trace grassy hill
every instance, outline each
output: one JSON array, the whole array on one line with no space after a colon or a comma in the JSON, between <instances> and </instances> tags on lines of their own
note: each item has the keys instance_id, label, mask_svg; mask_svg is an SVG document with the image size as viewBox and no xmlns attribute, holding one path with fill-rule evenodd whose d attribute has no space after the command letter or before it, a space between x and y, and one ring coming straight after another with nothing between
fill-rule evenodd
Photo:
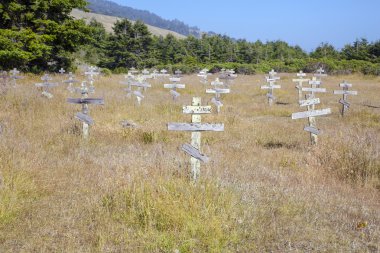
<instances>
[{"instance_id":1,"label":"grassy hill","mask_svg":"<svg viewBox=\"0 0 380 253\"><path fill-rule=\"evenodd\" d=\"M84 12L80 10L74 9L72 12L72 16L75 18L80 19L84 19L88 21L92 19L93 18L95 19L103 24L107 32L113 32L112 28L114 24L117 20L121 20L121 18L110 16L99 14L87 12ZM175 32L164 29L163 29L149 25L147 25L147 26L149 30L153 35L160 36L166 36L167 34L171 34L175 36L177 38L185 38L186 36L180 34ZM135 21L130 21L133 22Z\"/></svg>"}]
</instances>

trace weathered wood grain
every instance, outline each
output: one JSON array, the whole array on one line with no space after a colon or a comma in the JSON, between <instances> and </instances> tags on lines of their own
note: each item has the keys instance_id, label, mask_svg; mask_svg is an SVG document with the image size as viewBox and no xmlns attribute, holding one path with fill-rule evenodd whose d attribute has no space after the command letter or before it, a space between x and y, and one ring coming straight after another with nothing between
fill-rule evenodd
<instances>
[{"instance_id":1,"label":"weathered wood grain","mask_svg":"<svg viewBox=\"0 0 380 253\"><path fill-rule=\"evenodd\" d=\"M219 131L224 131L224 124L220 124L202 123L168 123L168 130L173 131L191 131L195 132L200 131L216 131L221 132Z\"/></svg>"},{"instance_id":2,"label":"weathered wood grain","mask_svg":"<svg viewBox=\"0 0 380 253\"><path fill-rule=\"evenodd\" d=\"M187 86L184 84L164 84L164 88L171 89L177 88L179 89L183 89Z\"/></svg>"},{"instance_id":3,"label":"weathered wood grain","mask_svg":"<svg viewBox=\"0 0 380 253\"><path fill-rule=\"evenodd\" d=\"M183 113L186 114L210 114L212 111L212 107L210 106L183 106Z\"/></svg>"},{"instance_id":4,"label":"weathered wood grain","mask_svg":"<svg viewBox=\"0 0 380 253\"><path fill-rule=\"evenodd\" d=\"M85 123L89 125L93 125L94 123L93 119L89 116L81 112L78 112L75 116L76 119L80 120L80 121Z\"/></svg>"},{"instance_id":5,"label":"weathered wood grain","mask_svg":"<svg viewBox=\"0 0 380 253\"><path fill-rule=\"evenodd\" d=\"M104 100L101 98L68 98L67 101L68 103L77 104L91 104L100 105L104 105Z\"/></svg>"},{"instance_id":6,"label":"weathered wood grain","mask_svg":"<svg viewBox=\"0 0 380 253\"><path fill-rule=\"evenodd\" d=\"M316 135L318 135L322 132L320 130L314 127L310 126L305 126L304 129L304 131L306 131Z\"/></svg>"},{"instance_id":7,"label":"weathered wood grain","mask_svg":"<svg viewBox=\"0 0 380 253\"><path fill-rule=\"evenodd\" d=\"M359 93L356 91L340 90L334 90L334 94L337 95L356 95Z\"/></svg>"},{"instance_id":8,"label":"weathered wood grain","mask_svg":"<svg viewBox=\"0 0 380 253\"><path fill-rule=\"evenodd\" d=\"M326 108L326 109L317 110L313 110L302 112L297 112L292 114L292 119L299 119L311 117L321 116L331 114L331 110L330 108Z\"/></svg>"},{"instance_id":9,"label":"weathered wood grain","mask_svg":"<svg viewBox=\"0 0 380 253\"><path fill-rule=\"evenodd\" d=\"M312 98L314 99L303 100L299 101L299 105L302 107L307 106L318 104L320 103L320 99L318 98Z\"/></svg>"},{"instance_id":10,"label":"weathered wood grain","mask_svg":"<svg viewBox=\"0 0 380 253\"><path fill-rule=\"evenodd\" d=\"M192 145L186 143L182 145L182 150L189 155L196 159L205 163L206 163L210 160L209 159L206 155L200 153L200 151L192 146Z\"/></svg>"}]
</instances>

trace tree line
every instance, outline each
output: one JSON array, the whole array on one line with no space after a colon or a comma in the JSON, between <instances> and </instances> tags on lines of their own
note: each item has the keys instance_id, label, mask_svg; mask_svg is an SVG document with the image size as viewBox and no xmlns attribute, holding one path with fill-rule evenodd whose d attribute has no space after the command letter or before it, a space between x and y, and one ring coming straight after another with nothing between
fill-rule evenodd
<instances>
[{"instance_id":1,"label":"tree line","mask_svg":"<svg viewBox=\"0 0 380 253\"><path fill-rule=\"evenodd\" d=\"M87 2L83 0L29 1L20 1L10 0L0 4L0 67L4 69L19 68L25 71L37 72L46 70L55 71L62 67L72 69L79 63L95 64L100 67L116 72L124 72L130 67L141 68L163 67L172 68L180 68L185 72L191 72L204 67L215 69L226 67L233 68L239 72L249 74L257 72L265 72L269 69L274 68L279 71L310 71L322 64L330 71L356 71L368 74L380 74L380 41L370 42L365 39L359 39L339 50L335 49L331 44L321 43L312 53L306 53L300 46L293 46L281 40L265 42L260 41L252 42L245 40L236 40L224 35L214 35L204 34L199 39L192 36L182 39L177 39L173 35L161 36L153 36L143 22L137 21L133 23L126 19L116 22L112 34L106 32L102 24L93 19L87 24L82 20L74 20L70 15L72 8L78 8L85 9Z\"/></svg>"}]
</instances>

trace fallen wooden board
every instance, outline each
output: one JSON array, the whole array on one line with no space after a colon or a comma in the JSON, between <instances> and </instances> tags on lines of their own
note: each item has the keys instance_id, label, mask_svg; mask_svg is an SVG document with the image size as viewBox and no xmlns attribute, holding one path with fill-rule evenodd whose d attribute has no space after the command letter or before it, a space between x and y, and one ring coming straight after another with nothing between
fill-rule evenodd
<instances>
[{"instance_id":1,"label":"fallen wooden board","mask_svg":"<svg viewBox=\"0 0 380 253\"><path fill-rule=\"evenodd\" d=\"M299 101L299 105L302 107L307 106L318 104L320 103L320 99L318 98L312 98L314 99L303 100Z\"/></svg>"},{"instance_id":2,"label":"fallen wooden board","mask_svg":"<svg viewBox=\"0 0 380 253\"><path fill-rule=\"evenodd\" d=\"M93 125L94 123L93 119L89 116L81 112L78 112L75 116L76 119L80 120L80 121L85 123L89 125Z\"/></svg>"},{"instance_id":3,"label":"fallen wooden board","mask_svg":"<svg viewBox=\"0 0 380 253\"><path fill-rule=\"evenodd\" d=\"M184 84L164 84L164 88L172 89L176 88L183 89L187 86Z\"/></svg>"},{"instance_id":4,"label":"fallen wooden board","mask_svg":"<svg viewBox=\"0 0 380 253\"><path fill-rule=\"evenodd\" d=\"M209 159L206 155L201 154L200 151L189 144L183 144L182 146L182 150L189 155L193 157L198 160L203 162L206 163L210 160Z\"/></svg>"},{"instance_id":5,"label":"fallen wooden board","mask_svg":"<svg viewBox=\"0 0 380 253\"><path fill-rule=\"evenodd\" d=\"M356 91L340 90L334 90L334 94L337 95L356 95L359 93Z\"/></svg>"},{"instance_id":6,"label":"fallen wooden board","mask_svg":"<svg viewBox=\"0 0 380 253\"><path fill-rule=\"evenodd\" d=\"M212 111L212 107L210 106L183 106L183 113L186 114L210 114Z\"/></svg>"},{"instance_id":7,"label":"fallen wooden board","mask_svg":"<svg viewBox=\"0 0 380 253\"><path fill-rule=\"evenodd\" d=\"M327 109L315 110L314 110L302 112L293 113L292 115L292 119L299 119L311 117L326 115L331 114L331 109L329 108L325 108Z\"/></svg>"},{"instance_id":8,"label":"fallen wooden board","mask_svg":"<svg viewBox=\"0 0 380 253\"><path fill-rule=\"evenodd\" d=\"M326 92L326 88L311 88L306 87L302 88L302 91L309 92L324 93Z\"/></svg>"},{"instance_id":9,"label":"fallen wooden board","mask_svg":"<svg viewBox=\"0 0 380 253\"><path fill-rule=\"evenodd\" d=\"M173 131L219 131L224 131L224 124L220 124L200 123L168 123L168 130Z\"/></svg>"},{"instance_id":10,"label":"fallen wooden board","mask_svg":"<svg viewBox=\"0 0 380 253\"><path fill-rule=\"evenodd\" d=\"M79 104L91 104L104 105L104 100L101 98L68 98L67 101L68 103Z\"/></svg>"},{"instance_id":11,"label":"fallen wooden board","mask_svg":"<svg viewBox=\"0 0 380 253\"><path fill-rule=\"evenodd\" d=\"M304 131L306 131L316 135L318 135L322 132L320 130L314 127L310 126L305 126L304 129Z\"/></svg>"}]
</instances>

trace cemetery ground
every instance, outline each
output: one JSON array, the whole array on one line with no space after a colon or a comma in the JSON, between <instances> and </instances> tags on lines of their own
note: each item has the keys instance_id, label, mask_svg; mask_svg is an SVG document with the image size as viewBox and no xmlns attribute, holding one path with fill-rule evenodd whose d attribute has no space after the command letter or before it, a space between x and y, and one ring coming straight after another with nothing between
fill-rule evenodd
<instances>
[{"instance_id":1,"label":"cemetery ground","mask_svg":"<svg viewBox=\"0 0 380 253\"><path fill-rule=\"evenodd\" d=\"M74 118L79 106L65 102L71 96L64 83L53 89L54 98L46 100L34 85L41 77L29 75L3 93L1 99L0 170L3 180L0 192L0 252L290 252L380 252L380 98L380 78L356 75L344 76L329 76L323 79L322 87L327 88L328 93L318 95L321 101L319 108L331 108L333 114L317 118L318 126L323 132L317 146L311 146L309 134L303 130L308 120L291 120L291 113L306 110L298 106L298 93L292 80L296 74L280 74L281 89L276 90L276 100L271 108L267 102L266 91L259 88L266 82L263 75L239 76L230 87L232 93L223 95L223 107L219 115L210 100L214 95L204 93L207 87L194 75L181 78L187 88L181 90L181 96L175 101L159 79L151 81L152 87L146 91L140 107L134 98L127 98L120 81L124 80L124 76L101 77L97 78L95 96L104 98L105 106L90 106L90 114L95 122L86 141L82 136L82 124ZM192 116L182 114L182 105L190 105L194 96L202 97L202 105L212 105L214 113L202 116L202 122L225 123L225 132L202 132L202 152L210 156L210 162L201 165L200 179L196 184L189 181L190 159L179 146L190 141L190 132L168 132L166 124L170 122L190 122ZM351 106L344 117L340 116L339 96L333 94L343 80L348 80L358 92L358 96L349 96ZM123 128L120 123L124 120L132 120L137 124L137 128ZM53 80L63 80L58 74Z\"/></svg>"}]
</instances>

